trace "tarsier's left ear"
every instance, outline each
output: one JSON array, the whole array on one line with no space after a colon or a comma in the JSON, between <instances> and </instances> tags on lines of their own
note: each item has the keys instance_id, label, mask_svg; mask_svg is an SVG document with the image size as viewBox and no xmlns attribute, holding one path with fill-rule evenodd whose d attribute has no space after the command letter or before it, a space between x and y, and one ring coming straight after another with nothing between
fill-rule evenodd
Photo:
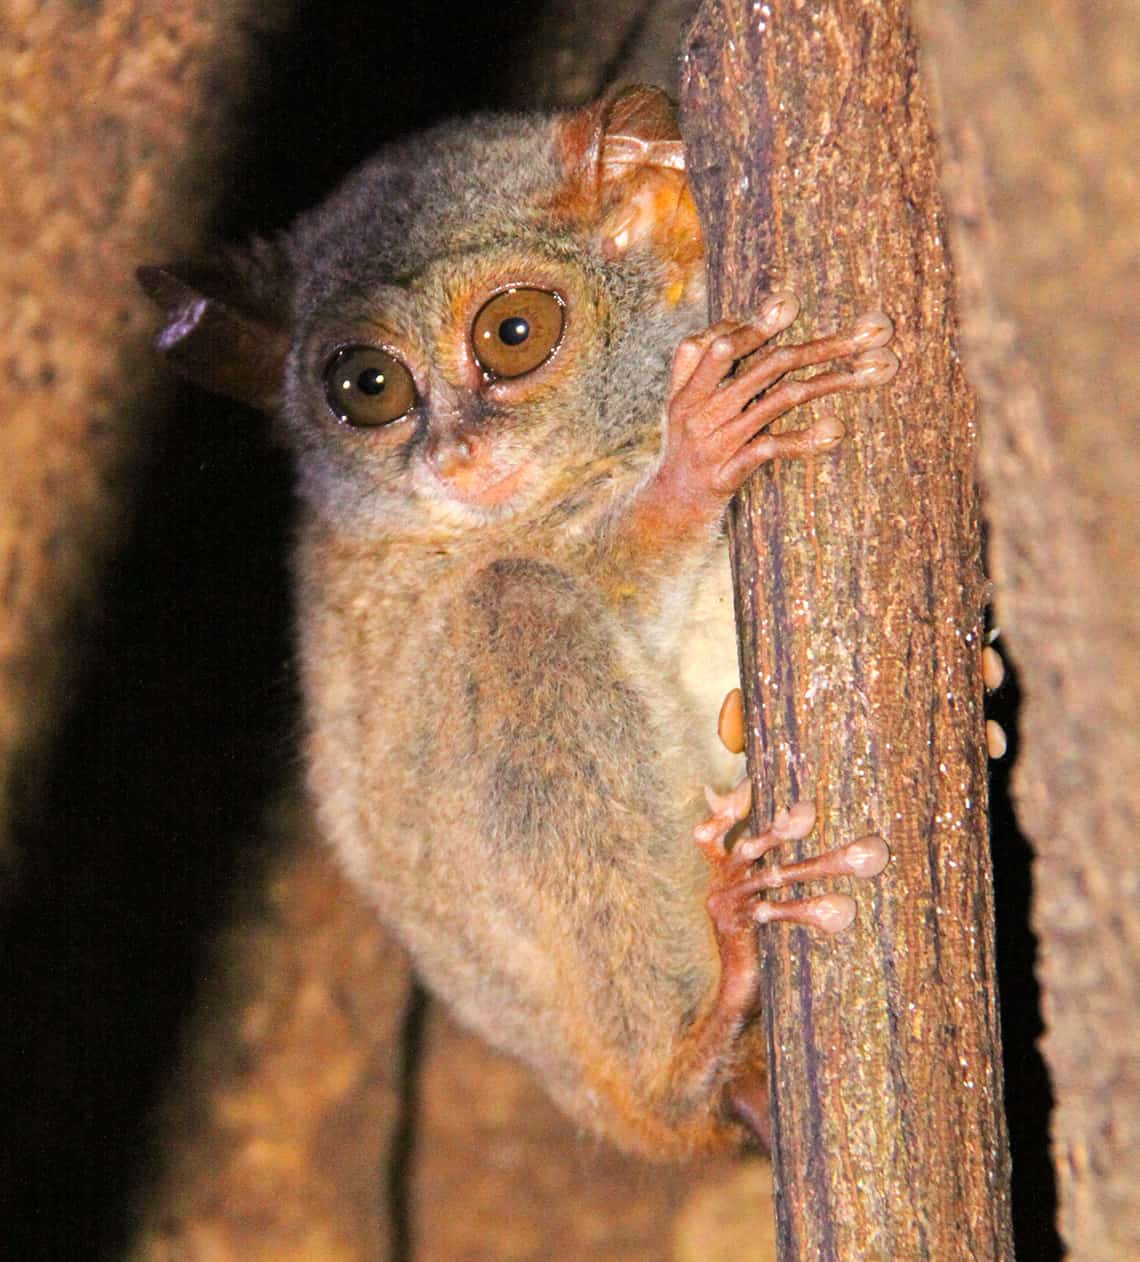
<instances>
[{"instance_id":1,"label":"tarsier's left ear","mask_svg":"<svg viewBox=\"0 0 1140 1262\"><path fill-rule=\"evenodd\" d=\"M290 276L288 266L280 251L270 243L259 240L243 251L224 251L203 262L140 267L136 274L142 288L164 313L164 322L155 344L177 370L209 390L231 397L272 415L279 407L288 336Z\"/></svg>"},{"instance_id":2,"label":"tarsier's left ear","mask_svg":"<svg viewBox=\"0 0 1140 1262\"><path fill-rule=\"evenodd\" d=\"M684 150L672 102L659 88L639 85L627 88L560 120L558 140L565 182L559 201L571 216L595 222L602 238L602 247L608 258L619 257L635 246L650 244L662 255L684 267L701 258L703 251L699 223L685 173Z\"/></svg>"}]
</instances>

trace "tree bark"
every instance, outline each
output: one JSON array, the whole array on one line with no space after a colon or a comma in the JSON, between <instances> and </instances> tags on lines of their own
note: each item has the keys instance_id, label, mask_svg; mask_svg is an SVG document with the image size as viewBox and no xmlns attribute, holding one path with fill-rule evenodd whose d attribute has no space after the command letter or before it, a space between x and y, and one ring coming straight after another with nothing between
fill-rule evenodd
<instances>
[{"instance_id":1,"label":"tree bark","mask_svg":"<svg viewBox=\"0 0 1140 1262\"><path fill-rule=\"evenodd\" d=\"M1140 144L1140 9L1121 0L1089 5L1072 0L1036 5L940 0L920 4L924 52L936 73L942 128L949 145L946 179L954 254L962 284L964 352L984 408L980 464L1001 643L1015 667L1021 694L1013 782L1017 821L1035 851L1033 909L1046 1031L1042 1043L1055 1097L1052 1131L1060 1204L1059 1226L1073 1262L1108 1262L1140 1256L1140 968L1136 819L1140 817L1140 657L1140 455L1136 442L1140 373L1135 155ZM1024 1212L1041 1214L1040 1198Z\"/></svg>"},{"instance_id":2,"label":"tree bark","mask_svg":"<svg viewBox=\"0 0 1140 1262\"><path fill-rule=\"evenodd\" d=\"M904 2L839 0L822 6L707 0L688 36L682 104L690 168L709 243L712 316L753 311L766 290L790 286L803 301L802 336L831 330L863 310L883 306L894 320L901 372L885 390L815 405L845 422L849 435L838 456L761 471L740 497L731 527L756 823L779 803L814 796L821 823L812 850L878 831L892 847L892 863L881 879L857 891L857 927L832 942L774 928L761 933L780 1259L998 1259L1012 1256L994 958L979 658L983 594L976 490L974 400L959 368L953 279L946 252L936 153Z\"/></svg>"}]
</instances>

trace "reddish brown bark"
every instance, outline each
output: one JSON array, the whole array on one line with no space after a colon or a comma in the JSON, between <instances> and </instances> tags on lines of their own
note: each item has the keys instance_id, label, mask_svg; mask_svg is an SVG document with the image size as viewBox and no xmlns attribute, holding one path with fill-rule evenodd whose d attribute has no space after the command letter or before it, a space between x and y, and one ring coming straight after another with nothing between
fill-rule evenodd
<instances>
[{"instance_id":1,"label":"reddish brown bark","mask_svg":"<svg viewBox=\"0 0 1140 1262\"><path fill-rule=\"evenodd\" d=\"M766 289L790 286L804 302L804 333L829 331L862 310L882 306L895 321L902 370L889 388L816 405L814 415L839 415L850 433L838 456L763 470L741 497L733 535L750 756L759 816L794 798L815 797L821 822L813 849L877 830L891 844L892 863L878 883L858 891L858 927L832 942L772 929L762 936L781 1259L994 1259L1011 1257L1007 1149L1002 1104L979 660L983 587L976 497L974 401L958 363L955 299L945 244L937 159L905 3L843 1L816 7L709 0L689 36L683 106L690 165L709 242L712 315L753 311Z\"/></svg>"},{"instance_id":2,"label":"reddish brown bark","mask_svg":"<svg viewBox=\"0 0 1140 1262\"><path fill-rule=\"evenodd\" d=\"M1140 815L1140 656L1140 453L1136 441L1140 392L1140 252L1137 248L1135 154L1140 146L1140 9L1125 0L1055 0L1040 6L944 0L921 4L923 47L938 81L942 131L953 159L946 168L952 245L962 283L964 355L983 405L981 460L996 615L1022 691L1013 785L1018 825L1033 847L1033 915L1046 1030L1042 1044L1056 1102L1051 1124L1062 1236L1073 1262L1108 1262L1140 1256L1140 989L1136 822ZM1012 839L997 835L994 852Z\"/></svg>"}]
</instances>

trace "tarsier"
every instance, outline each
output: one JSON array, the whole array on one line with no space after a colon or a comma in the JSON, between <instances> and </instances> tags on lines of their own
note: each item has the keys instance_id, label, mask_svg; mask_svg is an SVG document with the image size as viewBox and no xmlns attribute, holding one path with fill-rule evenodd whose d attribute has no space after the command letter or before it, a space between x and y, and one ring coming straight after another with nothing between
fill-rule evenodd
<instances>
[{"instance_id":1,"label":"tarsier","mask_svg":"<svg viewBox=\"0 0 1140 1262\"><path fill-rule=\"evenodd\" d=\"M774 436L767 427L806 399L884 384L897 369L887 317L870 313L837 335L770 348L798 316L793 295L773 292L754 314L708 326L703 245L671 104L657 89L632 88L577 113L481 118L440 127L385 149L287 233L195 267L142 268L141 282L166 313L158 345L182 372L274 415L295 458L301 510L295 565L309 786L323 832L435 991L492 1043L525 1061L572 1119L629 1149L659 1156L709 1150L764 1131L763 1083L750 1033L758 992L757 926L778 919L835 932L855 915L846 893L770 902L764 892L807 879L877 875L889 856L875 836L781 868L759 862L771 849L812 831L813 807L795 803L755 836L736 836L751 807L737 732L718 742L714 716L738 673L723 514L733 493L764 462L827 453L844 437L835 419ZM806 380L787 373L842 362Z\"/></svg>"}]
</instances>

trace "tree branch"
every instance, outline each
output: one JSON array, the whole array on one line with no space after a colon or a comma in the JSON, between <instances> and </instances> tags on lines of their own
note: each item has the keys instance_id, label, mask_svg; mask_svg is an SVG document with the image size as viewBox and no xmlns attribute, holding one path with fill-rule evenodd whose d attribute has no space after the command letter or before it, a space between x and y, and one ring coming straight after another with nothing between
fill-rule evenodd
<instances>
[{"instance_id":1,"label":"tree branch","mask_svg":"<svg viewBox=\"0 0 1140 1262\"><path fill-rule=\"evenodd\" d=\"M1007 1145L1002 1105L979 661L983 590L976 495L974 401L960 371L952 278L946 254L936 155L904 2L839 0L821 7L706 0L688 37L683 107L690 166L709 245L712 316L753 311L766 289L787 285L804 301L803 336L828 331L881 304L895 320L902 371L886 390L816 404L845 423L849 436L837 457L764 470L740 497L732 533L750 760L760 817L780 803L815 794L821 827L812 849L879 831L890 843L894 860L880 881L860 891L858 927L833 942L768 928L761 936L781 1259L995 1259L1011 1257Z\"/></svg>"}]
</instances>

